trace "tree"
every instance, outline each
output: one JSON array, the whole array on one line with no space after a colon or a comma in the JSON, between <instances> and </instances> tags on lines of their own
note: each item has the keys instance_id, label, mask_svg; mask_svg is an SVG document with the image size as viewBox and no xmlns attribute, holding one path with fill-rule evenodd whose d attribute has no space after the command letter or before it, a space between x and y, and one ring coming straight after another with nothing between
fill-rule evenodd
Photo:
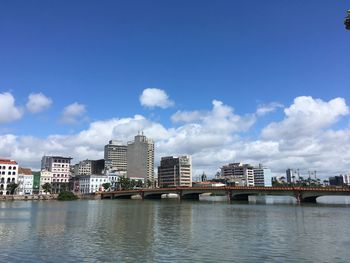
<instances>
[{"instance_id":1,"label":"tree","mask_svg":"<svg viewBox=\"0 0 350 263\"><path fill-rule=\"evenodd\" d=\"M347 15L344 22L345 26L347 30L350 30L350 10L348 10L347 13Z\"/></svg>"},{"instance_id":2,"label":"tree","mask_svg":"<svg viewBox=\"0 0 350 263\"><path fill-rule=\"evenodd\" d=\"M45 193L48 194L46 193L51 192L51 184L49 183L44 183L46 184L42 185L42 187Z\"/></svg>"},{"instance_id":3,"label":"tree","mask_svg":"<svg viewBox=\"0 0 350 263\"><path fill-rule=\"evenodd\" d=\"M9 190L11 195L13 195L15 191L19 185L20 184L13 183L11 183L7 185L7 189Z\"/></svg>"},{"instance_id":4,"label":"tree","mask_svg":"<svg viewBox=\"0 0 350 263\"><path fill-rule=\"evenodd\" d=\"M66 191L61 191L63 192L60 192L57 199L61 201L67 201L76 200L77 198L78 197L74 195L74 193Z\"/></svg>"},{"instance_id":5,"label":"tree","mask_svg":"<svg viewBox=\"0 0 350 263\"><path fill-rule=\"evenodd\" d=\"M104 189L105 190L109 189L111 185L110 183L106 183L102 184L102 186Z\"/></svg>"}]
</instances>

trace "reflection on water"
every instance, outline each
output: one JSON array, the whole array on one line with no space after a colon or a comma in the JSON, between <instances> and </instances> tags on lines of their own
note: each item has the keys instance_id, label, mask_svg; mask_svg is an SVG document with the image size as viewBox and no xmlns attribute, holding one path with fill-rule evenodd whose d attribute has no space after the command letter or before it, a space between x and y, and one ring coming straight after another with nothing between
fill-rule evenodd
<instances>
[{"instance_id":1,"label":"reflection on water","mask_svg":"<svg viewBox=\"0 0 350 263\"><path fill-rule=\"evenodd\" d=\"M274 205L263 205L259 197L249 203L208 202L168 200L99 200L64 202L48 201L28 202L24 201L0 202L0 248L1 262L347 262L350 255L348 248L350 244L348 221L350 214L350 207L310 205L304 206L292 204L277 204L282 200L274 199ZM266 203L270 202L267 198Z\"/></svg>"}]
</instances>

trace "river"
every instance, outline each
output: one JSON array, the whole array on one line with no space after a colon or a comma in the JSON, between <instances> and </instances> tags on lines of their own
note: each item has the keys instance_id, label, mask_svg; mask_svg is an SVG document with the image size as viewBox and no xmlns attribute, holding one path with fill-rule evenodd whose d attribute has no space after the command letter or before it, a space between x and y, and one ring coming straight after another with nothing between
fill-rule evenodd
<instances>
[{"instance_id":1,"label":"river","mask_svg":"<svg viewBox=\"0 0 350 263\"><path fill-rule=\"evenodd\" d=\"M350 262L350 231L349 226L350 206L316 204L312 205L282 204L241 203L163 200L79 200L70 202L48 201L12 201L0 202L0 262L211 262Z\"/></svg>"}]
</instances>

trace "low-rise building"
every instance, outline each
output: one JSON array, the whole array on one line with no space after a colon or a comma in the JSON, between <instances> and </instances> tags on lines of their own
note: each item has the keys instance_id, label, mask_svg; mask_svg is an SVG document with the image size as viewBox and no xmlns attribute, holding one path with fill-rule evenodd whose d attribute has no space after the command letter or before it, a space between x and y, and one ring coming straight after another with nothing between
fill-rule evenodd
<instances>
[{"instance_id":1,"label":"low-rise building","mask_svg":"<svg viewBox=\"0 0 350 263\"><path fill-rule=\"evenodd\" d=\"M77 188L77 184L75 184L75 190L83 194L87 194L94 193L99 191L103 191L104 189L102 185L106 183L110 183L110 182L107 175L80 175L82 176L77 176L76 175L75 180L79 180L78 186L79 185L78 190Z\"/></svg>"},{"instance_id":2,"label":"low-rise building","mask_svg":"<svg viewBox=\"0 0 350 263\"><path fill-rule=\"evenodd\" d=\"M52 172L46 170L42 170L40 173L40 187L39 191L41 194L45 193L44 188L43 190L43 185L47 183L52 184L52 179L53 175Z\"/></svg>"},{"instance_id":3,"label":"low-rise building","mask_svg":"<svg viewBox=\"0 0 350 263\"><path fill-rule=\"evenodd\" d=\"M7 195L11 194L11 190L8 186L12 183L18 183L18 165L16 161L7 159L0 159L0 195Z\"/></svg>"},{"instance_id":4,"label":"low-rise building","mask_svg":"<svg viewBox=\"0 0 350 263\"><path fill-rule=\"evenodd\" d=\"M32 195L33 193L33 177L32 170L28 168L23 168L19 167L18 172L18 181L17 194L22 195Z\"/></svg>"}]
</instances>

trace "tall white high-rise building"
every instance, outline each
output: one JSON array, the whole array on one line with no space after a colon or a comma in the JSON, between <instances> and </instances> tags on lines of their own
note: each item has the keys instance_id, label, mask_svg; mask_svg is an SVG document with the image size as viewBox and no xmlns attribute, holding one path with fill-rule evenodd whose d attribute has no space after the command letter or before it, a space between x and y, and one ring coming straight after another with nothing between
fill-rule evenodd
<instances>
[{"instance_id":1,"label":"tall white high-rise building","mask_svg":"<svg viewBox=\"0 0 350 263\"><path fill-rule=\"evenodd\" d=\"M143 178L152 182L154 182L154 144L153 140L146 137L142 134L136 135L134 141L128 142L127 149L127 176L130 178Z\"/></svg>"},{"instance_id":2,"label":"tall white high-rise building","mask_svg":"<svg viewBox=\"0 0 350 263\"><path fill-rule=\"evenodd\" d=\"M105 145L104 150L104 154L105 166L107 170L111 170L126 171L127 167L127 146L121 143L123 142L115 140L111 140L110 139L109 144Z\"/></svg>"}]
</instances>

